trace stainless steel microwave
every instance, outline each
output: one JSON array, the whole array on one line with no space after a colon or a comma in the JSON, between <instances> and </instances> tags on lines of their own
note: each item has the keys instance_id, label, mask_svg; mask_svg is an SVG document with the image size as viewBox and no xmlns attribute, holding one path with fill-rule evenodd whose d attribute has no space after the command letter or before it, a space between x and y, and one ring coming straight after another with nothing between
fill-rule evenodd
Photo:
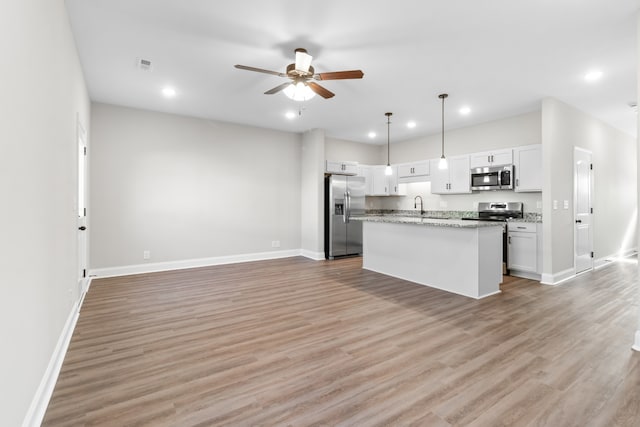
<instances>
[{"instance_id":1,"label":"stainless steel microwave","mask_svg":"<svg viewBox=\"0 0 640 427\"><path fill-rule=\"evenodd\" d=\"M471 169L471 190L502 190L513 189L513 165L504 165L500 166L479 167Z\"/></svg>"}]
</instances>

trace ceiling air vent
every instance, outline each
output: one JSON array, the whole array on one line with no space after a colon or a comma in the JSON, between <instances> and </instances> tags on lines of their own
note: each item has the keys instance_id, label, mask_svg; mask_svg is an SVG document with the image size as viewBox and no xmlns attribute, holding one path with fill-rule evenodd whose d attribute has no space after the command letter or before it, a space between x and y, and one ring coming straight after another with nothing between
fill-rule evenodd
<instances>
[{"instance_id":1,"label":"ceiling air vent","mask_svg":"<svg viewBox=\"0 0 640 427\"><path fill-rule=\"evenodd\" d=\"M143 71L152 71L152 64L150 60L141 58L136 58L136 67Z\"/></svg>"}]
</instances>

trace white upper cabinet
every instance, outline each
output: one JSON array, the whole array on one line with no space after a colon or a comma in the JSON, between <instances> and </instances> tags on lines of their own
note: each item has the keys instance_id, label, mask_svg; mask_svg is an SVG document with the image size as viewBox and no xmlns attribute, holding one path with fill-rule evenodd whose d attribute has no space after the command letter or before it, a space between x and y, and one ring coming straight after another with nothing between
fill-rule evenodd
<instances>
[{"instance_id":1,"label":"white upper cabinet","mask_svg":"<svg viewBox=\"0 0 640 427\"><path fill-rule=\"evenodd\" d=\"M356 162L345 161L341 162L335 161L331 161L327 160L325 170L326 173L346 175L358 175L358 163Z\"/></svg>"},{"instance_id":2,"label":"white upper cabinet","mask_svg":"<svg viewBox=\"0 0 640 427\"><path fill-rule=\"evenodd\" d=\"M496 165L505 165L513 163L513 155L512 150L510 147L509 149L497 150L470 154L470 168L483 167Z\"/></svg>"},{"instance_id":3,"label":"white upper cabinet","mask_svg":"<svg viewBox=\"0 0 640 427\"><path fill-rule=\"evenodd\" d=\"M373 166L363 165L358 165L358 176L365 177L365 195L372 195L373 193L372 170Z\"/></svg>"},{"instance_id":4,"label":"white upper cabinet","mask_svg":"<svg viewBox=\"0 0 640 427\"><path fill-rule=\"evenodd\" d=\"M403 163L398 165L398 179L399 183L421 182L429 180L430 170L430 165L429 160L417 161L419 162Z\"/></svg>"},{"instance_id":5,"label":"white upper cabinet","mask_svg":"<svg viewBox=\"0 0 640 427\"><path fill-rule=\"evenodd\" d=\"M393 174L389 176L385 174L386 165L377 165L375 166L370 166L371 183L370 192L364 194L374 196L382 196L405 195L406 192L404 187L398 181L398 166L392 166Z\"/></svg>"},{"instance_id":6,"label":"white upper cabinet","mask_svg":"<svg viewBox=\"0 0 640 427\"><path fill-rule=\"evenodd\" d=\"M435 159L431 160L431 193L436 194L458 194L471 193L470 184L470 161L469 156L464 156L448 157L448 168L444 170L438 168L439 159Z\"/></svg>"},{"instance_id":7,"label":"white upper cabinet","mask_svg":"<svg viewBox=\"0 0 640 427\"><path fill-rule=\"evenodd\" d=\"M541 144L517 147L513 149L514 161L514 172L515 176L514 189L517 192L537 192L542 191L542 148Z\"/></svg>"}]
</instances>

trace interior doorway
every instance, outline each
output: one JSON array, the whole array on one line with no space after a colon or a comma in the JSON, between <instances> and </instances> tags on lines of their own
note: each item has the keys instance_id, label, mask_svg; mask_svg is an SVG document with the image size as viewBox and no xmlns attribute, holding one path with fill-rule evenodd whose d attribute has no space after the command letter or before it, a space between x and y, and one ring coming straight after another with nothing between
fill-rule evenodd
<instances>
[{"instance_id":1,"label":"interior doorway","mask_svg":"<svg viewBox=\"0 0 640 427\"><path fill-rule=\"evenodd\" d=\"M592 206L593 186L592 177L593 173L592 158L592 152L578 147L574 147L574 265L576 274L593 269L593 225L592 217L593 213Z\"/></svg>"}]
</instances>

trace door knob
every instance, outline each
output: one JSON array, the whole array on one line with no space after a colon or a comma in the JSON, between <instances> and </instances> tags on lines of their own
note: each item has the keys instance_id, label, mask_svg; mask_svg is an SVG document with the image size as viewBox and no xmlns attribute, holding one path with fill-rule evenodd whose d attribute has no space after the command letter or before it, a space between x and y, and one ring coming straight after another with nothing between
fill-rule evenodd
<instances>
[{"instance_id":1,"label":"door knob","mask_svg":"<svg viewBox=\"0 0 640 427\"><path fill-rule=\"evenodd\" d=\"M581 223L583 222L579 219L574 221L576 222L574 223Z\"/></svg>"},{"instance_id":2,"label":"door knob","mask_svg":"<svg viewBox=\"0 0 640 427\"><path fill-rule=\"evenodd\" d=\"M86 230L86 226L80 226L78 229L82 231L85 231Z\"/></svg>"}]
</instances>

